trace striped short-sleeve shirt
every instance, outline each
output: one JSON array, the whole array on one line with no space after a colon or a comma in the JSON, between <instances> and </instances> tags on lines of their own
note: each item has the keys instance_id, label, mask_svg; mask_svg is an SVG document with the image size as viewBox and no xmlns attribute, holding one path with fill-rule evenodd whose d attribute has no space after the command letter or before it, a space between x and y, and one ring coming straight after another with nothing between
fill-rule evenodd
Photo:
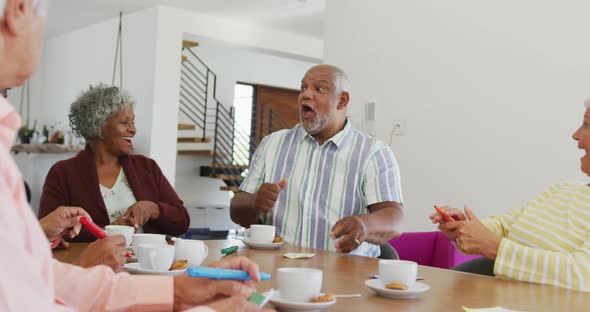
<instances>
[{"instance_id":1,"label":"striped short-sleeve shirt","mask_svg":"<svg viewBox=\"0 0 590 312\"><path fill-rule=\"evenodd\" d=\"M394 154L386 144L351 127L347 120L345 128L321 145L299 125L291 129L278 131L269 135L263 139L253 156L248 173L241 185L239 190L254 194L262 183L274 183L287 178L288 184L281 192L272 212L265 216L265 223L276 225L277 233L287 242L295 245L321 249L334 250L335 241L330 238L330 230L337 221L347 216L368 213L368 206L377 203L391 201L402 203L399 169ZM352 253L366 256L377 257L380 252L378 246L364 242Z\"/></svg>"}]
</instances>

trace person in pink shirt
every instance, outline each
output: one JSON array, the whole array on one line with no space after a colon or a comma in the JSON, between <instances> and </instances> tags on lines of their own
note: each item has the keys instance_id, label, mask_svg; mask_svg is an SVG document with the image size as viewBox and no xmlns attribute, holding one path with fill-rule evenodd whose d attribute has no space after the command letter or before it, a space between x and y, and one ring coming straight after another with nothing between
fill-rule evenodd
<instances>
[{"instance_id":1,"label":"person in pink shirt","mask_svg":"<svg viewBox=\"0 0 590 312\"><path fill-rule=\"evenodd\" d=\"M21 123L20 118L13 108L4 98L0 96L0 244L2 248L0 259L0 311L179 311L189 309L193 311L257 311L258 307L246 299L255 291L251 284L232 281L217 281L186 276L171 277L165 276L132 276L126 273L115 273L106 266L100 265L88 269L73 265L58 262L52 258L49 242L26 200L23 179L10 154L10 150ZM24 84L38 64L41 52L47 0L0 0L0 90ZM255 282L260 279L257 265L244 257L233 257L229 261L219 262L214 266L247 270ZM53 233L75 235L77 223L71 223L71 218L77 219L76 213L62 215L54 225Z\"/></svg>"}]
</instances>

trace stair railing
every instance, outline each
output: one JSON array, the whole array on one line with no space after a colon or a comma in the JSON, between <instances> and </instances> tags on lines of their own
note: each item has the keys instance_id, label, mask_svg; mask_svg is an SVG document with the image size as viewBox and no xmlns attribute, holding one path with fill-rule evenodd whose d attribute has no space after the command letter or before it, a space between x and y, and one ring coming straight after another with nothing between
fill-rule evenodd
<instances>
[{"instance_id":1,"label":"stair railing","mask_svg":"<svg viewBox=\"0 0 590 312\"><path fill-rule=\"evenodd\" d=\"M239 187L252 156L257 146L254 136L256 132L248 133L236 125L235 118L235 110L222 105L216 98L216 75L189 47L183 50L188 53L187 58L182 63L181 70L180 101L179 110L202 130L202 140L206 138L208 131L213 131L212 176L222 177L228 186ZM259 132L261 138L277 129L289 128L288 123L276 112L268 109L268 130L263 133L262 126ZM264 121L264 115L260 115L261 126ZM214 108L214 112L209 111Z\"/></svg>"},{"instance_id":2,"label":"stair railing","mask_svg":"<svg viewBox=\"0 0 590 312\"><path fill-rule=\"evenodd\" d=\"M202 132L202 139L205 140L209 126L208 118L212 117L209 111L210 106L209 103L209 91L211 87L213 91L213 97L215 100L216 88L216 75L190 48L186 48L182 51L188 52L188 56L182 63L181 70L180 103L180 111L199 127ZM212 85L209 84L212 79Z\"/></svg>"}]
</instances>

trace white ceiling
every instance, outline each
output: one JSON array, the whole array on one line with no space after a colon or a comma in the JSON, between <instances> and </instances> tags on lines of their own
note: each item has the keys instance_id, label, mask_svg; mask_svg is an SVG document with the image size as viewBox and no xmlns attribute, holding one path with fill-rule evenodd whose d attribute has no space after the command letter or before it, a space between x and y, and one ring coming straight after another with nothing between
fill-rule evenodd
<instances>
[{"instance_id":1,"label":"white ceiling","mask_svg":"<svg viewBox=\"0 0 590 312\"><path fill-rule=\"evenodd\" d=\"M232 19L240 22L268 27L293 33L305 35L323 39L323 22L326 0L52 0L47 27L48 36L52 36L90 25L111 18L118 16L119 10L123 10L124 14L159 5L169 6L214 16Z\"/></svg>"}]
</instances>

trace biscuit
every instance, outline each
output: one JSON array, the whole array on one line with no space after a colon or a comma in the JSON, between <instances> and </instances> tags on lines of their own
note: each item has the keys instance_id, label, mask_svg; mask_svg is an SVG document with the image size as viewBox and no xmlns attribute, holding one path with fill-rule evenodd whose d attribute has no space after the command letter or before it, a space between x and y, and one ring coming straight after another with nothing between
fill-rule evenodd
<instances>
[{"instance_id":1,"label":"biscuit","mask_svg":"<svg viewBox=\"0 0 590 312\"><path fill-rule=\"evenodd\" d=\"M281 237L277 236L273 239L273 242L271 243L279 243L283 242L283 239Z\"/></svg>"},{"instance_id":2,"label":"biscuit","mask_svg":"<svg viewBox=\"0 0 590 312\"><path fill-rule=\"evenodd\" d=\"M179 270L186 269L188 266L188 261L186 260L177 260L179 261L175 261L171 266L169 270L171 271L174 270Z\"/></svg>"},{"instance_id":3,"label":"biscuit","mask_svg":"<svg viewBox=\"0 0 590 312\"><path fill-rule=\"evenodd\" d=\"M311 299L310 302L316 303L323 302L329 302L335 300L335 299L334 295L330 293L327 293L319 297Z\"/></svg>"},{"instance_id":4,"label":"biscuit","mask_svg":"<svg viewBox=\"0 0 590 312\"><path fill-rule=\"evenodd\" d=\"M385 288L389 289L400 290L406 290L408 289L407 285L400 283L390 283L386 285L385 284Z\"/></svg>"}]
</instances>

